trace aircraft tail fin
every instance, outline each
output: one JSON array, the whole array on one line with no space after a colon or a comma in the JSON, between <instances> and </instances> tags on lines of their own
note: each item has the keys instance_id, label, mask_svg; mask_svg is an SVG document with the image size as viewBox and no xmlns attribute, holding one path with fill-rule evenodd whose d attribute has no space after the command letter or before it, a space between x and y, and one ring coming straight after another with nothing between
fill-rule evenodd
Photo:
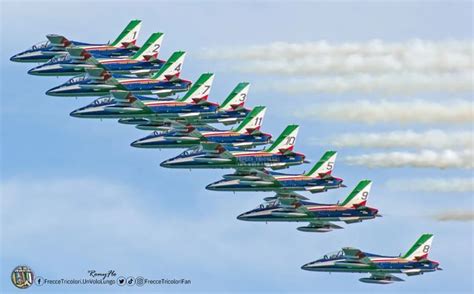
<instances>
[{"instance_id":1,"label":"aircraft tail fin","mask_svg":"<svg viewBox=\"0 0 474 294\"><path fill-rule=\"evenodd\" d=\"M116 47L123 47L127 48L131 46L135 46L140 31L141 25L141 20L133 20L129 22L129 23L120 34L110 45Z\"/></svg>"},{"instance_id":2,"label":"aircraft tail fin","mask_svg":"<svg viewBox=\"0 0 474 294\"><path fill-rule=\"evenodd\" d=\"M356 208L360 206L365 206L369 195L372 183L372 181L368 180L363 180L358 183L358 184L349 195L343 202L338 205L341 206L354 208L355 207Z\"/></svg>"},{"instance_id":3,"label":"aircraft tail fin","mask_svg":"<svg viewBox=\"0 0 474 294\"><path fill-rule=\"evenodd\" d=\"M288 125L285 129L271 146L266 150L267 152L276 153L282 153L284 154L292 151L294 147L299 129L299 125Z\"/></svg>"},{"instance_id":4,"label":"aircraft tail fin","mask_svg":"<svg viewBox=\"0 0 474 294\"><path fill-rule=\"evenodd\" d=\"M179 78L182 68L186 54L186 52L182 51L175 51L170 57L167 61L161 68L158 72L151 76L152 79L163 80L171 80L177 78Z\"/></svg>"},{"instance_id":5,"label":"aircraft tail fin","mask_svg":"<svg viewBox=\"0 0 474 294\"><path fill-rule=\"evenodd\" d=\"M248 92L250 87L250 83L246 82L241 82L235 87L229 95L220 106L218 110L224 111L228 111L237 110L243 108L247 98Z\"/></svg>"},{"instance_id":6,"label":"aircraft tail fin","mask_svg":"<svg viewBox=\"0 0 474 294\"><path fill-rule=\"evenodd\" d=\"M423 234L406 253L403 257L404 259L413 260L418 260L427 259L431 248L431 246L433 239L433 234Z\"/></svg>"},{"instance_id":7,"label":"aircraft tail fin","mask_svg":"<svg viewBox=\"0 0 474 294\"><path fill-rule=\"evenodd\" d=\"M164 35L164 33L158 32L152 34L139 50L131 57L131 59L138 60L144 60L149 61L157 59L160 50Z\"/></svg>"},{"instance_id":8,"label":"aircraft tail fin","mask_svg":"<svg viewBox=\"0 0 474 294\"><path fill-rule=\"evenodd\" d=\"M214 73L205 73L200 76L196 82L194 82L192 86L185 95L177 100L177 101L189 103L193 102L194 103L198 103L201 101L207 100L209 93L210 93L214 78Z\"/></svg>"},{"instance_id":9,"label":"aircraft tail fin","mask_svg":"<svg viewBox=\"0 0 474 294\"><path fill-rule=\"evenodd\" d=\"M253 134L259 131L264 119L266 108L265 106L255 106L251 111L237 127L235 131L242 134L248 133L246 134Z\"/></svg>"},{"instance_id":10,"label":"aircraft tail fin","mask_svg":"<svg viewBox=\"0 0 474 294\"><path fill-rule=\"evenodd\" d=\"M330 177L335 166L335 162L337 157L337 152L335 151L326 151L320 159L313 167L308 173L306 173L307 176L325 178Z\"/></svg>"}]
</instances>

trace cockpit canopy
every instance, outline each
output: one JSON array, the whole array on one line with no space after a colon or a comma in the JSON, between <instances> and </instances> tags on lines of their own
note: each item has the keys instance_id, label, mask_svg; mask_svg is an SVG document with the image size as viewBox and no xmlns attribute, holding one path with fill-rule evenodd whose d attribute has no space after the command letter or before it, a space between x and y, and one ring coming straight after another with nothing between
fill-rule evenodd
<instances>
[{"instance_id":1,"label":"cockpit canopy","mask_svg":"<svg viewBox=\"0 0 474 294\"><path fill-rule=\"evenodd\" d=\"M274 200L267 201L261 204L256 208L258 209L266 209L271 208L278 207L280 203L278 199L272 199Z\"/></svg>"},{"instance_id":2,"label":"cockpit canopy","mask_svg":"<svg viewBox=\"0 0 474 294\"><path fill-rule=\"evenodd\" d=\"M344 252L341 250L337 251L336 251L325 254L321 259L326 260L335 259L340 258L344 256Z\"/></svg>"},{"instance_id":3,"label":"cockpit canopy","mask_svg":"<svg viewBox=\"0 0 474 294\"><path fill-rule=\"evenodd\" d=\"M89 104L91 106L97 106L109 104L115 102L114 98L109 96L104 96L99 98L98 98Z\"/></svg>"},{"instance_id":4,"label":"cockpit canopy","mask_svg":"<svg viewBox=\"0 0 474 294\"><path fill-rule=\"evenodd\" d=\"M49 46L50 44L51 43L47 40L45 41L43 41L35 44L30 48L27 50L36 50L45 48Z\"/></svg>"},{"instance_id":5,"label":"cockpit canopy","mask_svg":"<svg viewBox=\"0 0 474 294\"><path fill-rule=\"evenodd\" d=\"M67 55L59 55L55 56L48 61L47 64L54 64L64 62L70 60L70 55L66 54Z\"/></svg>"},{"instance_id":6,"label":"cockpit canopy","mask_svg":"<svg viewBox=\"0 0 474 294\"><path fill-rule=\"evenodd\" d=\"M65 84L67 84L67 85L76 83L86 80L86 75L84 74L82 75L76 76L68 80Z\"/></svg>"},{"instance_id":7,"label":"cockpit canopy","mask_svg":"<svg viewBox=\"0 0 474 294\"><path fill-rule=\"evenodd\" d=\"M183 157L189 156L195 154L202 153L203 149L202 145L197 145L195 146L190 148L184 151L178 156Z\"/></svg>"}]
</instances>

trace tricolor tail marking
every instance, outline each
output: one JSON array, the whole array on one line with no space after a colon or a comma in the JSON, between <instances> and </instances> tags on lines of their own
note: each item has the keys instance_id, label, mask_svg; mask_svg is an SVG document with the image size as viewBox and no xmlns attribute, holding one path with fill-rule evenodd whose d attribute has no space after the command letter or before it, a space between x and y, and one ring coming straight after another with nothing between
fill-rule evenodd
<instances>
[{"instance_id":1,"label":"tricolor tail marking","mask_svg":"<svg viewBox=\"0 0 474 294\"><path fill-rule=\"evenodd\" d=\"M133 55L131 59L138 60L153 60L157 58L159 54L164 35L163 33L159 32L155 33L153 33L140 49L137 51L135 55Z\"/></svg>"},{"instance_id":2,"label":"tricolor tail marking","mask_svg":"<svg viewBox=\"0 0 474 294\"><path fill-rule=\"evenodd\" d=\"M288 125L285 129L276 140L267 150L267 152L276 153L285 153L293 150L296 140L299 129L299 125Z\"/></svg>"},{"instance_id":3,"label":"tricolor tail marking","mask_svg":"<svg viewBox=\"0 0 474 294\"><path fill-rule=\"evenodd\" d=\"M405 259L412 260L416 260L427 259L431 248L431 246L433 239L433 234L423 234L407 252L403 257Z\"/></svg>"},{"instance_id":4,"label":"tricolor tail marking","mask_svg":"<svg viewBox=\"0 0 474 294\"><path fill-rule=\"evenodd\" d=\"M235 87L229 95L224 101L219 108L220 110L225 111L229 111L236 110L243 107L246 101L248 93L250 87L250 83L246 82L241 82Z\"/></svg>"},{"instance_id":5,"label":"tricolor tail marking","mask_svg":"<svg viewBox=\"0 0 474 294\"><path fill-rule=\"evenodd\" d=\"M320 159L306 175L308 176L315 177L325 178L330 176L334 168L336 160L337 155L337 151L326 151Z\"/></svg>"},{"instance_id":6,"label":"tricolor tail marking","mask_svg":"<svg viewBox=\"0 0 474 294\"><path fill-rule=\"evenodd\" d=\"M130 45L135 45L140 31L141 25L141 20L132 20L125 28L116 39L111 44L111 46L118 47L127 47Z\"/></svg>"},{"instance_id":7,"label":"tricolor tail marking","mask_svg":"<svg viewBox=\"0 0 474 294\"><path fill-rule=\"evenodd\" d=\"M252 109L252 110L239 125L236 129L235 131L242 134L249 133L247 134L252 134L254 131L259 130L263 122L266 111L266 107L262 106L257 106Z\"/></svg>"},{"instance_id":8,"label":"tricolor tail marking","mask_svg":"<svg viewBox=\"0 0 474 294\"><path fill-rule=\"evenodd\" d=\"M186 54L184 51L175 51L170 57L163 67L151 77L152 79L163 80L167 79L169 80L180 75Z\"/></svg>"},{"instance_id":9,"label":"tricolor tail marking","mask_svg":"<svg viewBox=\"0 0 474 294\"><path fill-rule=\"evenodd\" d=\"M339 204L341 206L355 208L362 206L365 206L371 189L372 181L368 180L363 180L358 183L358 184L349 195L343 202Z\"/></svg>"},{"instance_id":10,"label":"tricolor tail marking","mask_svg":"<svg viewBox=\"0 0 474 294\"><path fill-rule=\"evenodd\" d=\"M197 103L202 100L207 100L209 94L211 90L214 78L214 73L203 73L198 79L191 88L182 98L177 100L181 102L192 103L192 102Z\"/></svg>"}]
</instances>

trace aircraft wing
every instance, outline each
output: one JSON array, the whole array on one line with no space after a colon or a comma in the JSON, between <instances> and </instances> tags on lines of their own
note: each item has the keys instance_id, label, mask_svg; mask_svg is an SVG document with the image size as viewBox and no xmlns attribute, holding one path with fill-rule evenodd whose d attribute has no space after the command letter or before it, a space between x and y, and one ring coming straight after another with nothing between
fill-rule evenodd
<instances>
[{"instance_id":1,"label":"aircraft wing","mask_svg":"<svg viewBox=\"0 0 474 294\"><path fill-rule=\"evenodd\" d=\"M271 197L267 197L263 199L266 201L270 201L277 200L284 206L286 206L294 208L299 212L306 214L308 214L308 210L303 208L305 207L300 204L301 199L302 200L309 200L309 199L297 193L293 192L278 192L275 196Z\"/></svg>"},{"instance_id":2,"label":"aircraft wing","mask_svg":"<svg viewBox=\"0 0 474 294\"><path fill-rule=\"evenodd\" d=\"M233 154L227 150L224 146L218 143L216 143L202 142L201 144L204 152L215 155L215 156L225 158L234 158Z\"/></svg>"},{"instance_id":3,"label":"aircraft wing","mask_svg":"<svg viewBox=\"0 0 474 294\"><path fill-rule=\"evenodd\" d=\"M137 108L149 110L151 112L152 110L138 98L134 96L131 92L119 90L111 90L110 93L119 106L124 106L122 105L131 106Z\"/></svg>"},{"instance_id":4,"label":"aircraft wing","mask_svg":"<svg viewBox=\"0 0 474 294\"><path fill-rule=\"evenodd\" d=\"M254 187L262 187L271 185L278 184L277 180L263 168L249 167L239 167L234 169L237 171L233 175L233 177L239 180L241 184L246 184L250 185Z\"/></svg>"},{"instance_id":5,"label":"aircraft wing","mask_svg":"<svg viewBox=\"0 0 474 294\"><path fill-rule=\"evenodd\" d=\"M93 80L100 80L105 82L109 84L118 85L120 84L109 72L104 69L100 68L85 68L85 70L89 78Z\"/></svg>"},{"instance_id":6,"label":"aircraft wing","mask_svg":"<svg viewBox=\"0 0 474 294\"><path fill-rule=\"evenodd\" d=\"M78 60L82 60L90 64L95 64L93 65L100 66L100 62L84 49L79 47L68 47L66 49L72 59Z\"/></svg>"},{"instance_id":7,"label":"aircraft wing","mask_svg":"<svg viewBox=\"0 0 474 294\"><path fill-rule=\"evenodd\" d=\"M364 252L359 249L351 247L346 247L342 248L343 251L345 256L349 259L354 259L366 264L375 265L365 254Z\"/></svg>"},{"instance_id":8,"label":"aircraft wing","mask_svg":"<svg viewBox=\"0 0 474 294\"><path fill-rule=\"evenodd\" d=\"M171 131L175 131L178 136L180 135L187 136L191 136L195 137L200 138L202 137L202 133L192 124L173 120L167 119L165 119L165 122L169 123L171 127Z\"/></svg>"},{"instance_id":9,"label":"aircraft wing","mask_svg":"<svg viewBox=\"0 0 474 294\"><path fill-rule=\"evenodd\" d=\"M53 34L48 34L46 37L49 41L53 47L62 48L69 46L71 43L67 38L61 35Z\"/></svg>"}]
</instances>

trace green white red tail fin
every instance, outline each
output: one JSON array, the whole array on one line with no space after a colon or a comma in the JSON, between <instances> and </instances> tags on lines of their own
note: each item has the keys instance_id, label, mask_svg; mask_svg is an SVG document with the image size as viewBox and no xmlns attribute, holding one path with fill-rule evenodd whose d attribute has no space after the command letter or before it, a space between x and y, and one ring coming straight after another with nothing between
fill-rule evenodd
<instances>
[{"instance_id":1,"label":"green white red tail fin","mask_svg":"<svg viewBox=\"0 0 474 294\"><path fill-rule=\"evenodd\" d=\"M261 126L263 122L266 111L266 107L264 106L257 106L252 109L252 110L244 119L238 126L235 130L237 132L243 134L254 134L259 131Z\"/></svg>"},{"instance_id":2,"label":"green white red tail fin","mask_svg":"<svg viewBox=\"0 0 474 294\"><path fill-rule=\"evenodd\" d=\"M140 60L151 61L157 59L161 46L163 40L164 34L160 32L157 32L152 34L139 50L130 58L136 60Z\"/></svg>"},{"instance_id":3,"label":"green white red tail fin","mask_svg":"<svg viewBox=\"0 0 474 294\"><path fill-rule=\"evenodd\" d=\"M209 93L210 93L214 78L214 73L203 73L198 79L192 86L188 92L181 98L177 100L181 102L192 103L198 103L201 101L207 100Z\"/></svg>"},{"instance_id":4,"label":"green white red tail fin","mask_svg":"<svg viewBox=\"0 0 474 294\"><path fill-rule=\"evenodd\" d=\"M131 46L135 46L140 31L141 25L141 20L132 20L125 28L120 34L110 45L116 47L123 47L127 48Z\"/></svg>"},{"instance_id":5,"label":"green white red tail fin","mask_svg":"<svg viewBox=\"0 0 474 294\"><path fill-rule=\"evenodd\" d=\"M250 83L246 82L241 82L235 87L229 95L220 106L218 110L225 111L230 111L237 110L243 108L247 98L248 92L250 87Z\"/></svg>"},{"instance_id":6,"label":"green white red tail fin","mask_svg":"<svg viewBox=\"0 0 474 294\"><path fill-rule=\"evenodd\" d=\"M431 246L433 239L433 234L423 234L407 252L403 257L404 259L413 260L420 260L427 259L431 248Z\"/></svg>"},{"instance_id":7,"label":"green white red tail fin","mask_svg":"<svg viewBox=\"0 0 474 294\"><path fill-rule=\"evenodd\" d=\"M314 177L325 178L330 177L332 172L334 168L337 155L337 151L326 151L321 158L306 175L309 176Z\"/></svg>"},{"instance_id":8,"label":"green white red tail fin","mask_svg":"<svg viewBox=\"0 0 474 294\"><path fill-rule=\"evenodd\" d=\"M288 125L285 129L271 146L266 150L267 152L276 153L281 153L285 154L292 151L294 147L299 129L299 125Z\"/></svg>"},{"instance_id":9,"label":"green white red tail fin","mask_svg":"<svg viewBox=\"0 0 474 294\"><path fill-rule=\"evenodd\" d=\"M343 202L338 205L341 206L353 208L356 208L361 206L365 206L369 195L372 183L372 181L368 180L363 180L358 183L358 184L349 195Z\"/></svg>"},{"instance_id":10,"label":"green white red tail fin","mask_svg":"<svg viewBox=\"0 0 474 294\"><path fill-rule=\"evenodd\" d=\"M175 51L170 57L167 61L161 68L158 72L157 72L151 77L152 79L163 80L171 80L175 78L178 78L181 72L184 61L186 54L184 51Z\"/></svg>"}]
</instances>

